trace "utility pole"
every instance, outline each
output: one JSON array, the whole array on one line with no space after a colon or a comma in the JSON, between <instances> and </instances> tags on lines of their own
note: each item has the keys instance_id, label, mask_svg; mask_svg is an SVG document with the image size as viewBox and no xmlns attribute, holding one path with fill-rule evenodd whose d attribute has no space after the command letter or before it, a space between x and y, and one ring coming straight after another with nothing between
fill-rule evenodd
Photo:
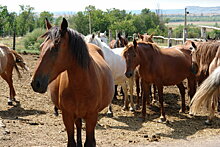
<instances>
[{"instance_id":1,"label":"utility pole","mask_svg":"<svg viewBox=\"0 0 220 147\"><path fill-rule=\"evenodd\" d=\"M89 15L89 33L91 34L92 33L91 28L91 9L88 9Z\"/></svg>"},{"instance_id":2,"label":"utility pole","mask_svg":"<svg viewBox=\"0 0 220 147\"><path fill-rule=\"evenodd\" d=\"M188 13L187 8L185 8L185 16L184 23L183 36L183 43L185 43L187 36L187 27L186 29L187 25L187 14L189 14L189 11Z\"/></svg>"}]
</instances>

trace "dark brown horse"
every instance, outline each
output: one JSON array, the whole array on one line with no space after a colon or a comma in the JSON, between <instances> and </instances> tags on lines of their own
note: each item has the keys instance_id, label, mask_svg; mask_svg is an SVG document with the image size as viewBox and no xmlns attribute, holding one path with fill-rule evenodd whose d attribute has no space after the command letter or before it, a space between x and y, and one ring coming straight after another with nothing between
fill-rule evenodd
<instances>
[{"instance_id":1,"label":"dark brown horse","mask_svg":"<svg viewBox=\"0 0 220 147\"><path fill-rule=\"evenodd\" d=\"M177 85L180 91L182 99L182 112L184 112L186 108L185 107L185 88L182 82L185 78L188 78L188 84L191 96L192 97L195 91L195 82L193 73L191 71L192 60L191 57L191 50L183 47L175 48L160 49L156 44L152 43L148 43L141 41L137 43L135 39L132 43L127 46L124 51L124 56L126 60L127 68L125 75L130 78L133 74L135 68L139 65L140 67L139 71L141 77L144 81L142 85L146 92L146 96L149 96L149 87L153 82L157 86L158 90L159 100L161 107L161 114L160 121L164 121L166 120L164 108L163 103L163 86ZM146 97L144 97L143 100L142 115L145 119L146 111Z\"/></svg>"},{"instance_id":2,"label":"dark brown horse","mask_svg":"<svg viewBox=\"0 0 220 147\"><path fill-rule=\"evenodd\" d=\"M24 61L21 55L20 55L15 51L4 45L0 45L0 76L6 81L9 86L10 90L10 96L8 100L8 105L12 105L14 100L16 102L19 102L15 100L15 96L16 94L14 89L12 76L13 74L13 69L15 68L18 74L18 77L21 78L21 75L18 66L22 68L23 69L28 70Z\"/></svg>"},{"instance_id":3,"label":"dark brown horse","mask_svg":"<svg viewBox=\"0 0 220 147\"><path fill-rule=\"evenodd\" d=\"M85 146L96 146L95 137L95 128L98 117L98 113L110 104L114 93L113 78L111 72L102 55L103 55L101 49L94 45L85 43L83 39L79 33L67 27L69 25L64 17L60 27L52 27L46 19L47 32L43 36L45 39L40 48L41 48L40 58L32 79L31 86L35 92L44 93L46 92L48 87L51 98L56 107L60 109L62 112L63 121L67 131L68 139L68 147L77 146L82 146L81 133L82 123L82 119L84 119L86 124L86 137ZM74 138L74 125L76 125L77 135L77 145Z\"/></svg>"},{"instance_id":4,"label":"dark brown horse","mask_svg":"<svg viewBox=\"0 0 220 147\"><path fill-rule=\"evenodd\" d=\"M115 40L112 40L109 44L110 48L114 49L112 48L118 48L126 46L128 43L128 37L127 33L125 37L121 36L121 32L120 34L119 32L117 36L119 37Z\"/></svg>"}]
</instances>

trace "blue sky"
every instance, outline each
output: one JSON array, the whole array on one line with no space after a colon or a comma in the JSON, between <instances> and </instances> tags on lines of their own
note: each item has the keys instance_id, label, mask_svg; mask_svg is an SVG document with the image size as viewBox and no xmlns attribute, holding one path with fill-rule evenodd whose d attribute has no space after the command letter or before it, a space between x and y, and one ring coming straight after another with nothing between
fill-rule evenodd
<instances>
[{"instance_id":1,"label":"blue sky","mask_svg":"<svg viewBox=\"0 0 220 147\"><path fill-rule=\"evenodd\" d=\"M19 12L20 8L19 5L29 5L35 8L35 12L49 11L53 12L60 11L73 11L75 12L80 11L84 11L86 6L90 5L94 5L97 8L103 10L113 8L129 10L140 10L144 8L155 9L182 9L186 7L187 6L197 6L206 7L210 6L214 7L216 6L220 6L220 0L0 0L0 5L7 6L7 7L10 12Z\"/></svg>"}]
</instances>

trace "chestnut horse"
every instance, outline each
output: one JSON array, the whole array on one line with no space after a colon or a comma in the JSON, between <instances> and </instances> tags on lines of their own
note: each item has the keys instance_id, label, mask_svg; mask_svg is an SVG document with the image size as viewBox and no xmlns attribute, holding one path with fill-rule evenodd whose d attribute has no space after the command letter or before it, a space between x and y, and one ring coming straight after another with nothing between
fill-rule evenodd
<instances>
[{"instance_id":1,"label":"chestnut horse","mask_svg":"<svg viewBox=\"0 0 220 147\"><path fill-rule=\"evenodd\" d=\"M126 46L128 43L128 37L127 33L125 37L121 36L121 35L119 32L117 36L119 37L115 40L112 40L109 44L110 48L114 49L112 48L118 48Z\"/></svg>"},{"instance_id":2,"label":"chestnut horse","mask_svg":"<svg viewBox=\"0 0 220 147\"><path fill-rule=\"evenodd\" d=\"M153 34L149 35L146 33L142 35L139 33L138 32L138 36L139 40L146 42L149 42L154 43L153 38ZM157 101L156 96L156 92L157 90L155 84L153 84L150 86L150 90L149 93L150 91L150 96L152 99L152 103L155 103ZM139 105L139 95L140 91L139 84L140 78L139 73L134 74L136 75L135 78L136 82L136 86L137 90L136 89L137 93L137 102ZM153 87L154 91L154 96L152 96L152 92L151 88L152 89L151 87ZM148 100L147 103L150 104L151 102L151 100ZM143 92L142 90L141 95Z\"/></svg>"},{"instance_id":3,"label":"chestnut horse","mask_svg":"<svg viewBox=\"0 0 220 147\"><path fill-rule=\"evenodd\" d=\"M18 73L18 77L21 78L21 76L20 72L18 68L18 66L22 68L23 69L28 70L28 69L21 55L20 55L15 51L4 45L0 45L0 76L6 81L9 86L10 90L10 97L8 99L8 105L13 105L13 101L15 102L19 102L15 100L15 94L16 96L15 90L13 85L13 81L12 77L13 73L13 68L15 68L17 73Z\"/></svg>"},{"instance_id":4,"label":"chestnut horse","mask_svg":"<svg viewBox=\"0 0 220 147\"><path fill-rule=\"evenodd\" d=\"M197 76L199 84L201 84L193 99L191 103L190 114L195 114L202 111L200 111L201 109L199 108L203 108L203 110L207 110L209 112L209 116L207 120L204 122L208 125L212 124L211 123L212 119L214 116L215 109L218 103L218 100L220 92L216 87L219 85L215 82L218 82L219 69L209 76L213 71L216 68L220 65L220 43L216 42L195 42L189 41L185 43L188 44L194 44L195 48L192 52L192 59L195 64L195 68L197 68ZM215 84L217 85L212 85Z\"/></svg>"},{"instance_id":5,"label":"chestnut horse","mask_svg":"<svg viewBox=\"0 0 220 147\"><path fill-rule=\"evenodd\" d=\"M142 85L146 92L146 96L149 97L149 87L153 82L157 86L158 90L159 100L161 108L161 114L160 121L164 121L166 120L164 108L163 103L163 86L177 85L180 91L182 99L182 107L181 111L184 112L186 108L185 103L185 88L182 82L185 78L188 78L188 85L190 88L190 97L194 96L195 88L195 82L193 73L191 71L192 60L191 57L191 50L183 47L176 48L172 48L160 49L156 44L148 42L138 41L137 43L135 39L132 43L125 47L124 54L123 54L126 60L127 69L125 75L129 77L133 76L134 70L138 65L140 66L139 71L141 77L144 81ZM146 111L146 97L143 97L142 102L143 100L142 113L143 119L145 119Z\"/></svg>"},{"instance_id":6,"label":"chestnut horse","mask_svg":"<svg viewBox=\"0 0 220 147\"><path fill-rule=\"evenodd\" d=\"M80 34L72 29L68 28L68 23L64 17L60 27L52 27L46 18L47 32L41 36L45 38L44 42L40 45L41 51L39 61L33 75L31 85L34 91L40 93L45 93L48 87L51 98L56 107L60 109L62 112L63 121L67 131L68 141L68 146L82 146L81 132L82 124L82 119L84 119L86 124L86 137L85 146L96 146L95 135L95 128L97 121L99 112L109 105L112 99L114 92L113 78L110 70L103 57L102 51L97 46L90 44L86 44ZM77 135L77 143L75 142L74 135L74 125L76 125Z\"/></svg>"}]
</instances>

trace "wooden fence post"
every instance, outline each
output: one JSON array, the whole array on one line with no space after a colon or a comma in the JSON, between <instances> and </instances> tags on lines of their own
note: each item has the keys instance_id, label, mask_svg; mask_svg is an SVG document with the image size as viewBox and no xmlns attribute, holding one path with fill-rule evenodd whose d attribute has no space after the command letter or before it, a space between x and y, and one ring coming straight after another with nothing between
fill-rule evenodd
<instances>
[{"instance_id":1,"label":"wooden fence post","mask_svg":"<svg viewBox=\"0 0 220 147\"><path fill-rule=\"evenodd\" d=\"M168 47L172 47L172 40L170 39L172 36L172 30L171 26L168 30Z\"/></svg>"},{"instance_id":2,"label":"wooden fence post","mask_svg":"<svg viewBox=\"0 0 220 147\"><path fill-rule=\"evenodd\" d=\"M206 28L205 27L201 27L201 37L202 39L206 39L207 38L206 35Z\"/></svg>"}]
</instances>

